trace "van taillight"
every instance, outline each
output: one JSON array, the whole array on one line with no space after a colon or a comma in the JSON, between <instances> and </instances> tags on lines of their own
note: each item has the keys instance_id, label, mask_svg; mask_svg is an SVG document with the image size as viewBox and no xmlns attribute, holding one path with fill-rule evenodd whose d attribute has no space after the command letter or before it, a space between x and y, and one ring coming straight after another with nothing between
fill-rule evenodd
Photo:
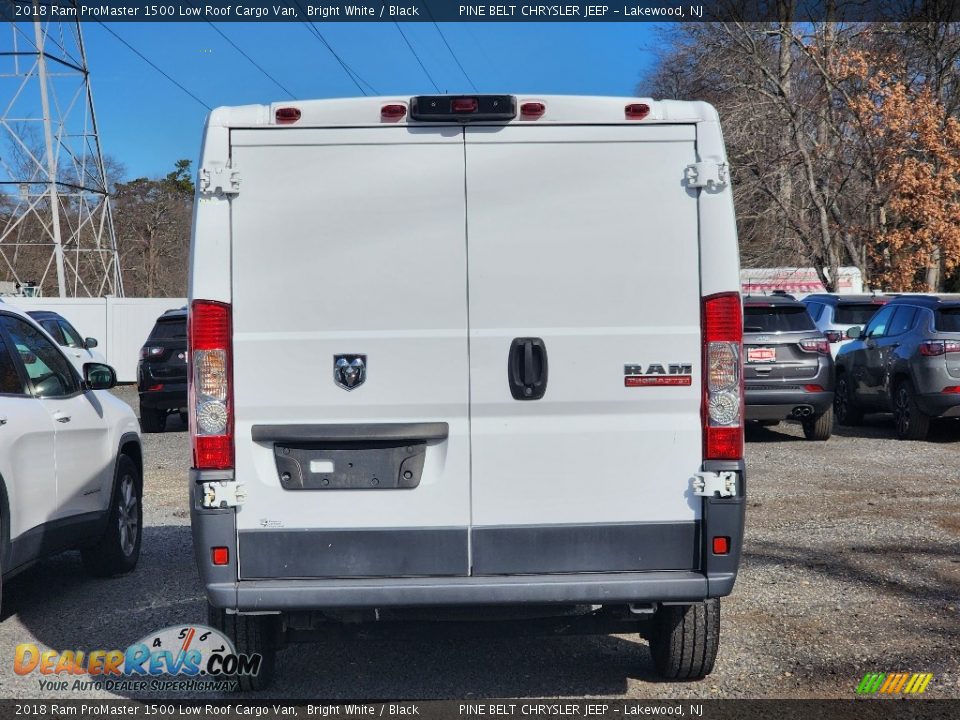
<instances>
[{"instance_id":1,"label":"van taillight","mask_svg":"<svg viewBox=\"0 0 960 720\"><path fill-rule=\"evenodd\" d=\"M625 106L625 115L627 119L636 120L641 120L647 117L650 111L650 106L644 103L634 103Z\"/></svg>"},{"instance_id":2,"label":"van taillight","mask_svg":"<svg viewBox=\"0 0 960 720\"><path fill-rule=\"evenodd\" d=\"M191 304L188 330L190 367L189 386L190 429L192 438L194 467L198 469L228 469L233 467L234 461L232 379L231 309L229 304L197 299Z\"/></svg>"},{"instance_id":3,"label":"van taillight","mask_svg":"<svg viewBox=\"0 0 960 720\"><path fill-rule=\"evenodd\" d=\"M275 113L275 119L277 124L291 124L300 120L302 113L299 108L291 107L285 107L281 108L278 108Z\"/></svg>"},{"instance_id":4,"label":"van taillight","mask_svg":"<svg viewBox=\"0 0 960 720\"><path fill-rule=\"evenodd\" d=\"M742 309L739 294L734 292L713 295L703 299L702 322L704 365L702 418L704 431L704 459L709 460L740 460L743 454L743 394L741 364L742 350Z\"/></svg>"}]
</instances>

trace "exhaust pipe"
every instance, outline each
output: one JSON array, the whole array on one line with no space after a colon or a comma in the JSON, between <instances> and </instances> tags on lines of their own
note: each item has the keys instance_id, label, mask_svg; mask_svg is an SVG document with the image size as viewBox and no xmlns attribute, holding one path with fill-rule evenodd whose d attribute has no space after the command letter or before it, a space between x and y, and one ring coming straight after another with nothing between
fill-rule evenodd
<instances>
[{"instance_id":1,"label":"exhaust pipe","mask_svg":"<svg viewBox=\"0 0 960 720\"><path fill-rule=\"evenodd\" d=\"M796 418L806 418L811 416L814 414L814 410L812 406L805 405L795 407L792 411L792 415Z\"/></svg>"}]
</instances>

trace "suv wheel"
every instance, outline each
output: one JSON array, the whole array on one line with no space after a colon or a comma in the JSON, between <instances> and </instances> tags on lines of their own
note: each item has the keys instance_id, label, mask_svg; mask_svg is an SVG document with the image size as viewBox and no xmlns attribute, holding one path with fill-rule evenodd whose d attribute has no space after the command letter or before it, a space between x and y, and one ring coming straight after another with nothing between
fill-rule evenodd
<instances>
[{"instance_id":1,"label":"suv wheel","mask_svg":"<svg viewBox=\"0 0 960 720\"><path fill-rule=\"evenodd\" d=\"M87 571L97 576L107 577L128 572L134 569L139 559L142 534L142 483L136 463L128 456L122 454L118 459L116 477L107 528L104 534L96 544L81 550L82 560Z\"/></svg>"},{"instance_id":2,"label":"suv wheel","mask_svg":"<svg viewBox=\"0 0 960 720\"><path fill-rule=\"evenodd\" d=\"M702 602L689 605L671 606L661 606L652 619L650 642L651 653L658 673L664 678L674 680L697 680L706 677L713 669L719 646L720 622L720 602L718 598L711 598Z\"/></svg>"},{"instance_id":3,"label":"suv wheel","mask_svg":"<svg viewBox=\"0 0 960 720\"><path fill-rule=\"evenodd\" d=\"M164 431L166 423L166 410L146 407L140 404L140 421L141 429L146 433L159 433Z\"/></svg>"},{"instance_id":4,"label":"suv wheel","mask_svg":"<svg viewBox=\"0 0 960 720\"><path fill-rule=\"evenodd\" d=\"M239 691L259 691L267 689L272 682L275 669L279 615L246 615L234 613L228 613L223 609L212 607L208 602L208 622L209 626L221 631L231 640L237 653L244 654L260 654L262 659L259 673L254 676L238 676L234 678L239 685Z\"/></svg>"},{"instance_id":5,"label":"suv wheel","mask_svg":"<svg viewBox=\"0 0 960 720\"><path fill-rule=\"evenodd\" d=\"M822 414L805 419L802 422L803 431L807 440L818 441L826 441L831 437L834 417L833 407L830 407Z\"/></svg>"},{"instance_id":6,"label":"suv wheel","mask_svg":"<svg viewBox=\"0 0 960 720\"><path fill-rule=\"evenodd\" d=\"M851 426L860 425L863 421L864 412L855 403L852 386L845 374L840 374L837 380L834 402L834 410L837 421L842 425Z\"/></svg>"},{"instance_id":7,"label":"suv wheel","mask_svg":"<svg viewBox=\"0 0 960 720\"><path fill-rule=\"evenodd\" d=\"M902 440L925 440L929 432L931 418L922 411L917 404L913 386L909 380L905 380L897 385L894 398L894 417L897 437Z\"/></svg>"}]
</instances>

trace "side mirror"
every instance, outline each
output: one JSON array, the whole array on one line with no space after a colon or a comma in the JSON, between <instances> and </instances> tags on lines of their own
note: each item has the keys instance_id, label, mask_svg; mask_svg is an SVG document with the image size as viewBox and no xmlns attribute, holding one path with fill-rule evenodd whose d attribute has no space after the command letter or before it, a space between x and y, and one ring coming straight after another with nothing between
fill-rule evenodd
<instances>
[{"instance_id":1,"label":"side mirror","mask_svg":"<svg viewBox=\"0 0 960 720\"><path fill-rule=\"evenodd\" d=\"M849 328L846 332L846 337L850 339L857 339L863 337L863 332L860 326L854 326Z\"/></svg>"},{"instance_id":2,"label":"side mirror","mask_svg":"<svg viewBox=\"0 0 960 720\"><path fill-rule=\"evenodd\" d=\"M97 347L98 343L97 339L90 337L84 339L84 347L87 349L91 349Z\"/></svg>"},{"instance_id":3,"label":"side mirror","mask_svg":"<svg viewBox=\"0 0 960 720\"><path fill-rule=\"evenodd\" d=\"M88 389L95 390L103 390L113 388L116 384L116 374L113 368L108 365L100 363L85 363L83 367L84 373L84 379Z\"/></svg>"}]
</instances>

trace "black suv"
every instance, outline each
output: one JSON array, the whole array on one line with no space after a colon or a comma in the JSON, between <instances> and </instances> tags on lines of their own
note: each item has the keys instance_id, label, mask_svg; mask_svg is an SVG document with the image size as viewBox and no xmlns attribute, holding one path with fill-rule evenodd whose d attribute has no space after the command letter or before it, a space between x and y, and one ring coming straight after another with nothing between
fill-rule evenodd
<instances>
[{"instance_id":1,"label":"black suv","mask_svg":"<svg viewBox=\"0 0 960 720\"><path fill-rule=\"evenodd\" d=\"M187 316L186 307L168 311L158 318L146 342L141 350L137 376L140 405L140 419L142 431L150 433L164 431L168 413L178 412L182 420L186 423L187 411Z\"/></svg>"},{"instance_id":2,"label":"black suv","mask_svg":"<svg viewBox=\"0 0 960 720\"><path fill-rule=\"evenodd\" d=\"M810 440L828 440L832 433L833 417L833 364L828 341L816 327L804 304L788 296L744 297L744 382L747 420L773 425L784 419L791 418L801 421L805 437Z\"/></svg>"},{"instance_id":3,"label":"black suv","mask_svg":"<svg viewBox=\"0 0 960 720\"><path fill-rule=\"evenodd\" d=\"M865 412L893 412L897 438L916 440L925 439L933 417L960 417L960 295L906 295L895 298L875 314L861 333L858 327L851 328L847 334L853 341L841 349L837 356L837 387L835 409L838 421L846 425L860 424Z\"/></svg>"}]
</instances>

